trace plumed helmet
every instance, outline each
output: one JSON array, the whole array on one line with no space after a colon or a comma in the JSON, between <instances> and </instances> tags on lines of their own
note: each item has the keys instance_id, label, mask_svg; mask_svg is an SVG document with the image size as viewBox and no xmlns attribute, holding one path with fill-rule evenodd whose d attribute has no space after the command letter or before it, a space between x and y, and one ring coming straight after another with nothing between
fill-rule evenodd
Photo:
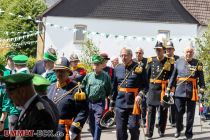
<instances>
[{"instance_id":1,"label":"plumed helmet","mask_svg":"<svg viewBox=\"0 0 210 140\"><path fill-rule=\"evenodd\" d=\"M109 111L105 112L100 121L100 125L103 127L108 128L112 127L115 123L115 112L113 111Z\"/></svg>"},{"instance_id":2,"label":"plumed helmet","mask_svg":"<svg viewBox=\"0 0 210 140\"><path fill-rule=\"evenodd\" d=\"M165 108L167 108L171 106L173 103L174 105L174 101L173 97L165 95L164 97L163 95L163 100L161 101L161 105Z\"/></svg>"}]
</instances>

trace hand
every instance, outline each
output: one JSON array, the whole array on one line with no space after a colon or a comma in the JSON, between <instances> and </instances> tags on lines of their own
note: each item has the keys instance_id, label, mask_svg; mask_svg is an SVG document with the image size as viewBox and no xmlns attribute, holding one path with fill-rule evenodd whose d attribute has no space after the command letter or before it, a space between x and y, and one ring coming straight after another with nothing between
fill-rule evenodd
<instances>
[{"instance_id":1,"label":"hand","mask_svg":"<svg viewBox=\"0 0 210 140\"><path fill-rule=\"evenodd\" d=\"M140 96L136 96L135 101L137 105L140 105L142 98Z\"/></svg>"},{"instance_id":2,"label":"hand","mask_svg":"<svg viewBox=\"0 0 210 140\"><path fill-rule=\"evenodd\" d=\"M199 92L202 94L204 94L204 89L202 88L200 88Z\"/></svg>"},{"instance_id":3,"label":"hand","mask_svg":"<svg viewBox=\"0 0 210 140\"><path fill-rule=\"evenodd\" d=\"M72 132L70 130L69 133L70 140L74 140L77 136L78 135Z\"/></svg>"},{"instance_id":4,"label":"hand","mask_svg":"<svg viewBox=\"0 0 210 140\"><path fill-rule=\"evenodd\" d=\"M0 123L0 132L4 130L4 123Z\"/></svg>"}]
</instances>

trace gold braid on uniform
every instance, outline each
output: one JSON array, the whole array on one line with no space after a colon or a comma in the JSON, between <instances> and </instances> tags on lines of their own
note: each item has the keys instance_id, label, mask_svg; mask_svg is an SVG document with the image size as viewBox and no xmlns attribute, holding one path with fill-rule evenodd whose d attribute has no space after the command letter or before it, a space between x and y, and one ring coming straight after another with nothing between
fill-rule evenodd
<instances>
[{"instance_id":1,"label":"gold braid on uniform","mask_svg":"<svg viewBox=\"0 0 210 140\"><path fill-rule=\"evenodd\" d=\"M86 100L86 96L85 92L82 91L80 82L78 82L78 90L75 94L74 96L74 100L79 101Z\"/></svg>"}]
</instances>

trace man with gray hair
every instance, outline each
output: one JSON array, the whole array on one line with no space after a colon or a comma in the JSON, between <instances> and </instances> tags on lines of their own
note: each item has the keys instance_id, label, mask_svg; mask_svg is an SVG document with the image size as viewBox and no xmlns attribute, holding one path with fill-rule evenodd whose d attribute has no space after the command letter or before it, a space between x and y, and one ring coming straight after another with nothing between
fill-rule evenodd
<instances>
[{"instance_id":1,"label":"man with gray hair","mask_svg":"<svg viewBox=\"0 0 210 140\"><path fill-rule=\"evenodd\" d=\"M145 70L147 62L147 58L143 57L144 53L144 51L141 47L137 47L135 52L136 56L136 61L141 67L142 65L142 67L146 72L146 68ZM143 127L147 126L146 125L146 118L147 106L146 101L146 97L145 94L142 98L141 105L141 118Z\"/></svg>"},{"instance_id":2,"label":"man with gray hair","mask_svg":"<svg viewBox=\"0 0 210 140\"><path fill-rule=\"evenodd\" d=\"M119 65L115 67L114 74L115 75L113 87L113 94L111 104L111 110L113 110L115 106L116 116L116 124L117 136L117 140L127 140L128 138L127 129L128 127L131 137L132 140L139 140L139 133L140 135L139 127L140 105L141 100L142 96L146 93L148 85L147 86L148 83L146 77L146 72L141 65L140 65L132 60L132 52L131 50L126 48L122 48L120 52L120 56L122 60L123 64L119 64Z\"/></svg>"},{"instance_id":3,"label":"man with gray hair","mask_svg":"<svg viewBox=\"0 0 210 140\"><path fill-rule=\"evenodd\" d=\"M191 140L193 136L193 132L192 132L194 120L195 113L196 101L198 101L198 84L200 88L200 92L203 93L205 88L205 84L203 70L203 66L201 62L193 57L194 55L194 48L191 46L187 46L184 51L184 57L177 59L176 64L169 82L167 89L167 93L170 93L171 88L175 85L176 85L175 96L174 94L175 99L176 113L176 130L175 137L178 138L184 126L183 123L183 116L185 112L186 107L187 109L187 113L186 126L185 135L188 140Z\"/></svg>"}]
</instances>

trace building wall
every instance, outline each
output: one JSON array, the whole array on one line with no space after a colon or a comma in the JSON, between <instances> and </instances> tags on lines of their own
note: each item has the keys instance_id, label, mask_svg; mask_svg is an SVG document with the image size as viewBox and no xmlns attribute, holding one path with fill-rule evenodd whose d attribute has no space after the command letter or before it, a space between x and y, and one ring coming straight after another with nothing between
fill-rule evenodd
<instances>
[{"instance_id":1,"label":"building wall","mask_svg":"<svg viewBox=\"0 0 210 140\"><path fill-rule=\"evenodd\" d=\"M79 18L75 18L53 17L47 17L46 20L47 22L67 27L73 28L75 24L82 24L87 25L87 30L97 32L107 33L115 35L126 35L137 36L156 37L158 33L158 30L170 30L170 36L176 40L173 40L176 49L175 54L182 56L183 48L192 42L187 39L190 37L197 37L197 24L183 24L161 23L144 22L136 21L110 20L106 19L101 19ZM156 41L151 39L141 40L125 39L127 40L112 38L114 37L108 38L104 37L95 35L88 36L94 41L95 45L99 47L101 52L107 52L110 57L114 55L119 55L119 52L122 47L130 47L133 51L137 47L141 47L144 49L146 57L150 56L155 55L154 48ZM69 57L70 53L76 53L80 54L80 49L81 49L80 45L73 44L73 37L74 33L72 31L68 31L53 27L47 26L46 25L45 44L45 49L51 46L57 48L59 55L63 55ZM183 38L180 42L179 38Z\"/></svg>"}]
</instances>

